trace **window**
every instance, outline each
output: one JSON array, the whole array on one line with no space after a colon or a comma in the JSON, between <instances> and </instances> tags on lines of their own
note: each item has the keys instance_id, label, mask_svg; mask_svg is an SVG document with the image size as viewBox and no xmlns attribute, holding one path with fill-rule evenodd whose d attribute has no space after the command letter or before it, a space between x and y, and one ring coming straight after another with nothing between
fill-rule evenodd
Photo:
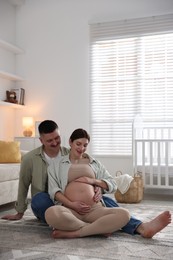
<instances>
[{"instance_id":1,"label":"window","mask_svg":"<svg viewBox=\"0 0 173 260\"><path fill-rule=\"evenodd\" d=\"M90 65L91 65L90 81L91 91L91 121L92 153L95 155L132 155L132 123L134 118L137 114L141 115L144 121L153 123L156 122L164 123L168 121L173 121L173 25L173 15L155 17L138 19L133 20L91 25Z\"/></svg>"}]
</instances>

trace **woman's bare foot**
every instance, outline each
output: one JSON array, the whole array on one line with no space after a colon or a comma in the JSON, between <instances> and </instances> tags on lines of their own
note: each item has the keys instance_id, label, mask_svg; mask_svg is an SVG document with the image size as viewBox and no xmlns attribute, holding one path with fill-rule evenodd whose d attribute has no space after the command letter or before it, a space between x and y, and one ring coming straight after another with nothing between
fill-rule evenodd
<instances>
[{"instance_id":1,"label":"woman's bare foot","mask_svg":"<svg viewBox=\"0 0 173 260\"><path fill-rule=\"evenodd\" d=\"M155 234L159 232L163 229L170 223L171 223L171 213L168 211L164 211L155 218L152 220L148 222L144 223L141 224L136 230L142 237L147 238L152 238Z\"/></svg>"},{"instance_id":2,"label":"woman's bare foot","mask_svg":"<svg viewBox=\"0 0 173 260\"><path fill-rule=\"evenodd\" d=\"M80 237L79 234L79 232L77 231L65 231L54 229L52 233L52 236L54 239L59 238L75 238Z\"/></svg>"},{"instance_id":3,"label":"woman's bare foot","mask_svg":"<svg viewBox=\"0 0 173 260\"><path fill-rule=\"evenodd\" d=\"M111 233L107 233L102 235L107 238L111 236L113 234Z\"/></svg>"}]
</instances>

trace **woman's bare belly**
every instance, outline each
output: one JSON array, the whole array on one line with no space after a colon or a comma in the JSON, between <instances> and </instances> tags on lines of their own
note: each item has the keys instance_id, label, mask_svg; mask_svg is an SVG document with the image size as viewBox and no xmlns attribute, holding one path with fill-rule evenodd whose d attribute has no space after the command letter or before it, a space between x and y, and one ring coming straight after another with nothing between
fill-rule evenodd
<instances>
[{"instance_id":1,"label":"woman's bare belly","mask_svg":"<svg viewBox=\"0 0 173 260\"><path fill-rule=\"evenodd\" d=\"M92 185L84 183L72 181L72 182L69 183L66 188L64 194L69 200L74 201L81 201L91 206L95 203L93 199L95 193L94 191L94 187Z\"/></svg>"}]
</instances>

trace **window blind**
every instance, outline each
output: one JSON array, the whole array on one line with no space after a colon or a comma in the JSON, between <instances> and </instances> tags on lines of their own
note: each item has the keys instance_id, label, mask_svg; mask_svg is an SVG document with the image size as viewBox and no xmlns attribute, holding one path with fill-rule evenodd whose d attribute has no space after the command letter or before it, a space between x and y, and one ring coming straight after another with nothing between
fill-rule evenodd
<instances>
[{"instance_id":1,"label":"window blind","mask_svg":"<svg viewBox=\"0 0 173 260\"><path fill-rule=\"evenodd\" d=\"M132 123L136 114L140 114L145 122L158 122L163 123L173 120L173 14L168 15L129 20L104 23L90 24L90 79L91 121L92 153L96 155L132 155Z\"/></svg>"}]
</instances>

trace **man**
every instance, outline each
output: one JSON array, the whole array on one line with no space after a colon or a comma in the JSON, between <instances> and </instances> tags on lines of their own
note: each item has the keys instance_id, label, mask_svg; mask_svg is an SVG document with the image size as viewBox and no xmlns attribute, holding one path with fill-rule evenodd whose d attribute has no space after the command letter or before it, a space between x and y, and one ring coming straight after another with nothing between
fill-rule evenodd
<instances>
[{"instance_id":1,"label":"man","mask_svg":"<svg viewBox=\"0 0 173 260\"><path fill-rule=\"evenodd\" d=\"M61 141L60 132L58 126L54 121L50 120L46 120L41 122L38 129L40 136L41 146L25 154L22 160L21 165L19 181L18 196L15 206L17 213L13 215L6 215L1 218L11 220L18 220L22 218L27 208L27 196L30 184L31 186L31 207L34 214L37 218L44 222L45 222L45 213L46 209L54 205L53 201L50 198L48 192L48 183L47 168L52 160L60 160L62 156L67 155L70 151L66 148L61 146ZM130 220L127 225L122 228L123 231L130 234L140 234L141 236L151 238L158 232L168 225L171 221L171 216L169 212L165 211L159 215L154 219L146 223L142 223L141 221L133 217L132 216ZM112 199L103 195L104 204L108 207L118 207L118 204ZM94 200L99 201L101 197L100 190L96 186Z\"/></svg>"}]
</instances>

